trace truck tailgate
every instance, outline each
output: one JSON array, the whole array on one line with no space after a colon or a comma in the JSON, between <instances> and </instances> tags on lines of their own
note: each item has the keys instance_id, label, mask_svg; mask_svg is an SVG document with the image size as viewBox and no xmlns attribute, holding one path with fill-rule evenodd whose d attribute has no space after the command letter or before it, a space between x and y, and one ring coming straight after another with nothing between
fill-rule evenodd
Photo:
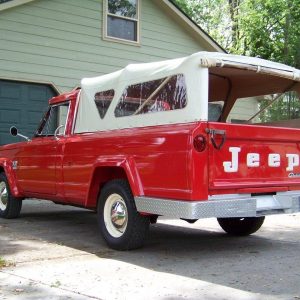
<instances>
[{"instance_id":1,"label":"truck tailgate","mask_svg":"<svg viewBox=\"0 0 300 300\"><path fill-rule=\"evenodd\" d=\"M298 129L271 127L252 125L243 125L219 123L208 123L209 147L209 186L210 194L231 193L269 193L274 192L300 189L300 165L299 161L300 149L300 130Z\"/></svg>"}]
</instances>

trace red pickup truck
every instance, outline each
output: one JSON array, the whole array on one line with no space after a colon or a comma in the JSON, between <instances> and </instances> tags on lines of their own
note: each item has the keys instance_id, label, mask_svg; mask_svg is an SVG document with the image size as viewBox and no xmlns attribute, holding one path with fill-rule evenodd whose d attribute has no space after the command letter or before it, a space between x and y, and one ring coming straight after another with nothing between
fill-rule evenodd
<instances>
[{"instance_id":1,"label":"red pickup truck","mask_svg":"<svg viewBox=\"0 0 300 300\"><path fill-rule=\"evenodd\" d=\"M125 250L137 248L143 245L150 223L156 222L158 216L178 218L193 222L201 218L216 217L221 227L228 233L234 235L247 235L256 232L263 223L266 215L273 214L294 213L300 211L300 114L299 109L300 71L284 65L255 58L213 53L200 52L188 57L154 63L130 65L120 71L94 78L82 79L81 88L50 99L49 107L32 138L22 136L15 127L11 127L11 135L24 137L26 141L0 147L0 216L4 218L14 218L19 216L23 198L42 198L65 204L96 210L100 230L107 244L114 249ZM293 119L285 121L286 116Z\"/></svg>"}]
</instances>

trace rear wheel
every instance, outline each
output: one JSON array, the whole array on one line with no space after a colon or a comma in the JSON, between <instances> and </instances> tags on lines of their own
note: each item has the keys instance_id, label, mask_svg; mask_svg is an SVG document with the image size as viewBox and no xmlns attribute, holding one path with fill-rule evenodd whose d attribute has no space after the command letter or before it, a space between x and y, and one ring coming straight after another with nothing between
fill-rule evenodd
<instances>
[{"instance_id":1,"label":"rear wheel","mask_svg":"<svg viewBox=\"0 0 300 300\"><path fill-rule=\"evenodd\" d=\"M3 218L15 218L19 217L22 205L22 200L16 198L12 196L8 183L6 175L4 173L0 173L0 217Z\"/></svg>"},{"instance_id":2,"label":"rear wheel","mask_svg":"<svg viewBox=\"0 0 300 300\"><path fill-rule=\"evenodd\" d=\"M149 227L150 221L149 217L142 216L137 211L135 207L134 200L129 184L126 180L112 180L105 185L102 190L99 198L97 211L100 230L107 244L112 248L118 250L127 250L139 248L143 246Z\"/></svg>"},{"instance_id":3,"label":"rear wheel","mask_svg":"<svg viewBox=\"0 0 300 300\"><path fill-rule=\"evenodd\" d=\"M238 236L244 236L249 235L256 232L263 225L265 218L266 217L248 217L244 218L219 218L217 219L219 224L223 230L227 233L231 235Z\"/></svg>"}]
</instances>

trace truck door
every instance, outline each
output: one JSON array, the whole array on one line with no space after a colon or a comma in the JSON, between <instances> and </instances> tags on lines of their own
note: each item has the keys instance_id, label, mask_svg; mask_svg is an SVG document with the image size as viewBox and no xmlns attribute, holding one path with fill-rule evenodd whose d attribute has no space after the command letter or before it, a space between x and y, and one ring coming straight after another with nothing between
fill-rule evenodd
<instances>
[{"instance_id":1,"label":"truck door","mask_svg":"<svg viewBox=\"0 0 300 300\"><path fill-rule=\"evenodd\" d=\"M18 152L15 160L17 177L21 189L27 192L42 194L56 194L55 166L56 167L57 152L56 141L52 138L44 137L42 138L37 138L30 142L24 143L24 147Z\"/></svg>"},{"instance_id":2,"label":"truck door","mask_svg":"<svg viewBox=\"0 0 300 300\"><path fill-rule=\"evenodd\" d=\"M53 195L57 193L57 166L60 165L62 146L54 135L65 129L62 126L61 130L56 130L60 125L64 125L66 118L66 111L68 111L69 103L65 103L51 106L45 115L34 138L30 141L26 143L16 155L15 160L17 177L20 188L28 193L49 195Z\"/></svg>"}]
</instances>

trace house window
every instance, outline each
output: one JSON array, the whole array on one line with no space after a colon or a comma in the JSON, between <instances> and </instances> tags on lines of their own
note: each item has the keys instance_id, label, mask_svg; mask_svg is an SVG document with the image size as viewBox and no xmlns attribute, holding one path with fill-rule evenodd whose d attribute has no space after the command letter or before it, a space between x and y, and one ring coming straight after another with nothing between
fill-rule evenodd
<instances>
[{"instance_id":1,"label":"house window","mask_svg":"<svg viewBox=\"0 0 300 300\"><path fill-rule=\"evenodd\" d=\"M108 38L138 43L139 41L139 0L106 0L104 2L106 15L104 19L106 23L104 28L106 28L105 37Z\"/></svg>"}]
</instances>

